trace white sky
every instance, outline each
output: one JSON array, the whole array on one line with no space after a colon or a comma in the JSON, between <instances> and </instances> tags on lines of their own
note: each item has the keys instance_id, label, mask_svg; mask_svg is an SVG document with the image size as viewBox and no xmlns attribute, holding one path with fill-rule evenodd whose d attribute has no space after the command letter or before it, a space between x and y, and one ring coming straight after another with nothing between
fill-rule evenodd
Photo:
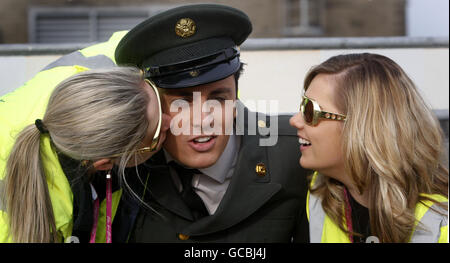
<instances>
[{"instance_id":1,"label":"white sky","mask_svg":"<svg viewBox=\"0 0 450 263\"><path fill-rule=\"evenodd\" d=\"M408 0L406 10L406 36L420 36L449 37L449 0Z\"/></svg>"}]
</instances>

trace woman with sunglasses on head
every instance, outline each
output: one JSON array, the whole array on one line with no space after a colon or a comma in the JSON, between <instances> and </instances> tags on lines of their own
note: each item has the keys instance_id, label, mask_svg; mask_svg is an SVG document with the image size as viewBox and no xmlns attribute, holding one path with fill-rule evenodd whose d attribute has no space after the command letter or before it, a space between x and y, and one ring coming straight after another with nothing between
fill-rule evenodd
<instances>
[{"instance_id":1,"label":"woman with sunglasses on head","mask_svg":"<svg viewBox=\"0 0 450 263\"><path fill-rule=\"evenodd\" d=\"M11 127L10 133L16 136L14 144L10 147L6 163L4 176L0 182L3 184L0 202L2 206L0 210L0 242L55 242L102 241L111 242L113 212L117 207L121 193L118 184L126 185L125 169L129 169L142 163L160 149L168 127L166 117L162 114L158 91L152 83L144 79L143 75L139 69L130 67L118 67L113 69L84 71L69 78L58 84L51 94L44 114L32 123L21 127ZM5 101L9 101L9 97L5 96ZM100 199L104 199L100 206Z\"/></svg>"},{"instance_id":2,"label":"woman with sunglasses on head","mask_svg":"<svg viewBox=\"0 0 450 263\"><path fill-rule=\"evenodd\" d=\"M442 132L439 123L420 95L412 81L395 62L384 56L364 53L335 56L312 69L305 78L304 91L300 112L291 118L290 123L297 128L302 156L299 161L302 166L316 171L310 181L310 188L307 199L307 218L309 222L310 242L448 242L448 171L442 162L445 157Z\"/></svg>"}]
</instances>

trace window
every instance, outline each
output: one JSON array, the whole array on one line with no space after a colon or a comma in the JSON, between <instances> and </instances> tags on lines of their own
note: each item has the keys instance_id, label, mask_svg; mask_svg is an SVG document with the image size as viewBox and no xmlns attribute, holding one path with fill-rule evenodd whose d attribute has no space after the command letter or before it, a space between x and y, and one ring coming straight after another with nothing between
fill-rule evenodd
<instances>
[{"instance_id":1,"label":"window","mask_svg":"<svg viewBox=\"0 0 450 263\"><path fill-rule=\"evenodd\" d=\"M324 34L322 28L323 22L323 14L325 9L324 4L324 0L285 0L286 6L286 17L284 34L287 36L316 36Z\"/></svg>"},{"instance_id":2,"label":"window","mask_svg":"<svg viewBox=\"0 0 450 263\"><path fill-rule=\"evenodd\" d=\"M122 30L128 30L149 17L155 14L168 9L173 6L152 6L150 7L77 7L64 8L31 7L29 11L29 42L36 43L76 43L97 42L106 41L114 32Z\"/></svg>"}]
</instances>

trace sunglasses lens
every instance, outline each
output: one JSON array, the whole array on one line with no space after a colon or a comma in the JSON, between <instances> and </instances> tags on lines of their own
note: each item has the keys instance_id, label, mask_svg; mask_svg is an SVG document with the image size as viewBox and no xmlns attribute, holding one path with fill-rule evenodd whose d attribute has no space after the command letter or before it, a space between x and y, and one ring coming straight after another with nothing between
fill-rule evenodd
<instances>
[{"instance_id":1,"label":"sunglasses lens","mask_svg":"<svg viewBox=\"0 0 450 263\"><path fill-rule=\"evenodd\" d=\"M308 123L312 123L313 119L314 112L313 103L309 100L306 99L306 100L303 107L304 107L303 116L304 116L304 120Z\"/></svg>"}]
</instances>

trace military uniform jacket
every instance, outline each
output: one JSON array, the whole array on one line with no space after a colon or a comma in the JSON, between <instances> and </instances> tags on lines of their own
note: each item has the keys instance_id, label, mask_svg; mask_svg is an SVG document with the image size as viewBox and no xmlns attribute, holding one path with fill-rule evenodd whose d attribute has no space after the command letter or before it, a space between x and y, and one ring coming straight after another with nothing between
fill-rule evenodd
<instances>
[{"instance_id":1,"label":"military uniform jacket","mask_svg":"<svg viewBox=\"0 0 450 263\"><path fill-rule=\"evenodd\" d=\"M219 206L214 214L195 221L189 209L181 198L174 184L162 151L153 156L146 164L147 171L143 171L141 166L139 175L142 182L147 182L144 200L152 209L139 205L139 201L124 194L116 215L113 229L120 229L122 233L115 233L117 241L140 242L290 242L308 242L308 224L298 224L305 221L306 213L305 206L307 189L306 176L307 172L299 164L300 153L295 129L288 124L289 116L278 116L278 140L276 145L265 147L259 146L259 140L270 135L248 135L248 121L245 122L245 134L243 135L236 165L230 184ZM258 164L264 164L266 171L258 175L255 169ZM142 183L136 183L136 192L142 193ZM267 121L267 127L271 124Z\"/></svg>"}]
</instances>

